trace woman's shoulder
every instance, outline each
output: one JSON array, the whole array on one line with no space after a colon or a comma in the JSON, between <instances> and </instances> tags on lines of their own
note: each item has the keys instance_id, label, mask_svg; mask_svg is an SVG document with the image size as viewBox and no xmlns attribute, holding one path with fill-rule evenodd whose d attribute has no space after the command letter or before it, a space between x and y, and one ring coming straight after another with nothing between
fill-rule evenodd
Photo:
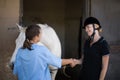
<instances>
[{"instance_id":1,"label":"woman's shoulder","mask_svg":"<svg viewBox=\"0 0 120 80\"><path fill-rule=\"evenodd\" d=\"M48 50L48 48L46 46L37 44L34 44L33 47L33 49L36 49L41 51L44 50Z\"/></svg>"},{"instance_id":2,"label":"woman's shoulder","mask_svg":"<svg viewBox=\"0 0 120 80\"><path fill-rule=\"evenodd\" d=\"M33 44L32 47L36 49L37 48L44 48L44 46L42 45L37 44Z\"/></svg>"},{"instance_id":3,"label":"woman's shoulder","mask_svg":"<svg viewBox=\"0 0 120 80\"><path fill-rule=\"evenodd\" d=\"M104 45L108 45L108 44L107 40L103 37L101 37L99 41L100 44Z\"/></svg>"},{"instance_id":4,"label":"woman's shoulder","mask_svg":"<svg viewBox=\"0 0 120 80\"><path fill-rule=\"evenodd\" d=\"M110 47L107 41L105 40L104 39L101 43L101 48L104 49L110 50Z\"/></svg>"}]
</instances>

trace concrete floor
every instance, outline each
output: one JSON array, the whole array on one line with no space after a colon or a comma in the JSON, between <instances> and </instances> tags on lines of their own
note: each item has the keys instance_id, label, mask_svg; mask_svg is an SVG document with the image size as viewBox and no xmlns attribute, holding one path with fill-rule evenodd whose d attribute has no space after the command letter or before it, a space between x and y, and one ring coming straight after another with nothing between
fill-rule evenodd
<instances>
[{"instance_id":1,"label":"concrete floor","mask_svg":"<svg viewBox=\"0 0 120 80\"><path fill-rule=\"evenodd\" d=\"M110 61L108 70L107 75L105 80L120 80L120 68L119 70L120 64L120 45L112 45L111 48ZM17 80L15 76L13 75L11 70L9 69L8 65L7 65L10 59L11 54L4 54L7 52L4 52L0 53L1 54L0 59L0 80Z\"/></svg>"}]
</instances>

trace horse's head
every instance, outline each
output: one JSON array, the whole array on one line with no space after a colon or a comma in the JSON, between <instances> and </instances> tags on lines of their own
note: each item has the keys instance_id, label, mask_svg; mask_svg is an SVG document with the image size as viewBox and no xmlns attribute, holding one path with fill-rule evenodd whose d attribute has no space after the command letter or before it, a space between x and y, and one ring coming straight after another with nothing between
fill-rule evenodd
<instances>
[{"instance_id":1,"label":"horse's head","mask_svg":"<svg viewBox=\"0 0 120 80\"><path fill-rule=\"evenodd\" d=\"M26 28L21 26L17 24L17 26L19 30L19 34L16 40L15 41L16 46L13 53L12 57L10 61L10 63L14 63L16 54L17 54L17 50L21 47L22 47L23 43L25 39L25 32Z\"/></svg>"}]
</instances>

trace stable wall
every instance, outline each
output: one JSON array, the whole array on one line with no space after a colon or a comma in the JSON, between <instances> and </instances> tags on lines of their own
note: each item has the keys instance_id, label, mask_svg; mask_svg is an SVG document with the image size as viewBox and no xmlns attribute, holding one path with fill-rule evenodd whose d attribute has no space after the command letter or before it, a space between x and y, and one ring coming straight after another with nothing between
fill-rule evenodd
<instances>
[{"instance_id":1,"label":"stable wall","mask_svg":"<svg viewBox=\"0 0 120 80\"><path fill-rule=\"evenodd\" d=\"M0 80L6 80L10 80L9 78L11 77L9 76L12 76L8 70L8 66L7 65L9 61L11 56L12 56L12 52L14 51L15 45L15 40L18 34L18 30L16 24L17 23L19 22L19 0L0 0ZM11 79L12 80L14 79Z\"/></svg>"},{"instance_id":2,"label":"stable wall","mask_svg":"<svg viewBox=\"0 0 120 80\"><path fill-rule=\"evenodd\" d=\"M103 29L103 31L102 35L106 38L110 45L111 44L118 44L116 45L120 44L120 30L119 32L120 28L120 21L119 23L120 19L119 21L120 17L120 0L91 0L91 15L97 17L100 21L101 25Z\"/></svg>"}]
</instances>

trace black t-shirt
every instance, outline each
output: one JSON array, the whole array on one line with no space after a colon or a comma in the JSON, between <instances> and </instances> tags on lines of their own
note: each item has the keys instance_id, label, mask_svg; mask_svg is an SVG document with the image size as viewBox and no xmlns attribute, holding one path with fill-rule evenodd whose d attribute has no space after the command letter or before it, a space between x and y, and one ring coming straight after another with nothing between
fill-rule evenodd
<instances>
[{"instance_id":1,"label":"black t-shirt","mask_svg":"<svg viewBox=\"0 0 120 80\"><path fill-rule=\"evenodd\" d=\"M90 45L90 41L88 40L87 39L84 45L84 56L82 70L82 74L81 77L82 75L82 80L99 80L99 78L102 66L102 56L109 54L109 47L107 42L102 36L100 39L91 46Z\"/></svg>"}]
</instances>

